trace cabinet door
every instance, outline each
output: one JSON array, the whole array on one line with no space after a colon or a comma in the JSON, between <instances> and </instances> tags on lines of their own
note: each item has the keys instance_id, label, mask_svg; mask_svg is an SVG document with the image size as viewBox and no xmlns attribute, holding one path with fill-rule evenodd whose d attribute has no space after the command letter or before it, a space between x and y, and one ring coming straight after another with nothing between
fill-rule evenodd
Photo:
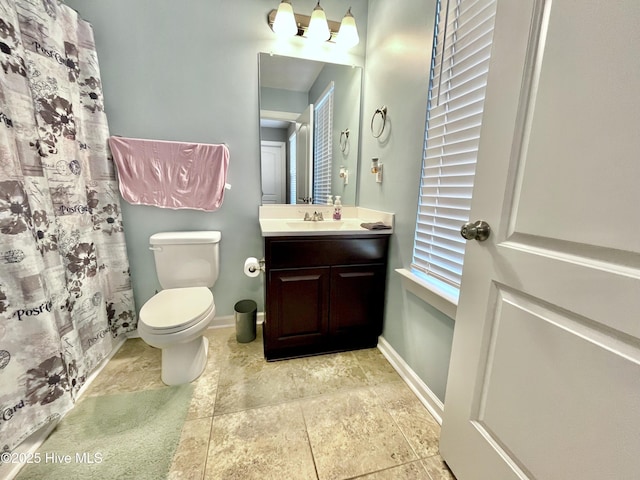
<instances>
[{"instance_id":1,"label":"cabinet door","mask_svg":"<svg viewBox=\"0 0 640 480\"><path fill-rule=\"evenodd\" d=\"M386 268L384 264L371 264L369 265L340 266L332 267L331 276L330 321L330 333L334 335L356 339L366 337L375 343L382 330L382 323L384 307Z\"/></svg>"},{"instance_id":2,"label":"cabinet door","mask_svg":"<svg viewBox=\"0 0 640 480\"><path fill-rule=\"evenodd\" d=\"M330 267L310 268L273 270L269 271L267 290L267 316L265 328L265 351L267 358L279 356L273 353L279 349L315 345L322 343L328 332Z\"/></svg>"}]
</instances>

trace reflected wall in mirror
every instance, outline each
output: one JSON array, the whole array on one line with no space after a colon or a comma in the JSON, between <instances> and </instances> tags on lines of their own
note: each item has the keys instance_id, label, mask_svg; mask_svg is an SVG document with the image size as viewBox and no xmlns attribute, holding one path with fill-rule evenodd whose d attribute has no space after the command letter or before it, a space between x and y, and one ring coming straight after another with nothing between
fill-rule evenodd
<instances>
[{"instance_id":1,"label":"reflected wall in mirror","mask_svg":"<svg viewBox=\"0 0 640 480\"><path fill-rule=\"evenodd\" d=\"M303 203L326 204L329 196L341 196L342 205L356 205L360 126L360 110L362 75L362 68L262 53L259 56L260 116L262 204L298 204Z\"/></svg>"}]
</instances>

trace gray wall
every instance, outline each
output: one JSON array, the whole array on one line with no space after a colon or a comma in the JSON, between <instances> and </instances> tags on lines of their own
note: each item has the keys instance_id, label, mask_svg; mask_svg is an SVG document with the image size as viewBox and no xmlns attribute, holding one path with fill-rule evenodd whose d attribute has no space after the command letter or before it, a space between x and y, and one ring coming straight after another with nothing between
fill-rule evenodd
<instances>
[{"instance_id":1,"label":"gray wall","mask_svg":"<svg viewBox=\"0 0 640 480\"><path fill-rule=\"evenodd\" d=\"M263 284L261 278L252 279L243 275L242 268L246 256L261 256L264 250L258 220L260 198L258 91L258 52L265 52L363 66L366 35L367 0L352 0L352 11L357 20L362 42L348 53L339 52L333 45L314 47L301 37L282 42L272 33L266 21L269 10L277 7L278 1L251 0L233 1L211 0L191 0L184 2L169 0L65 0L93 25L105 96L105 107L112 134L139 138L228 144L230 151L228 181L233 188L226 192L223 205L217 212L177 211L123 203L123 216L137 309L159 289L151 253L148 249L148 237L157 231L214 229L222 231L220 276L213 290L218 315L232 315L235 301L251 297L263 310ZM324 0L323 5L329 19L340 20L346 11L343 2ZM312 0L296 0L296 12L310 14L316 2Z\"/></svg>"},{"instance_id":2,"label":"gray wall","mask_svg":"<svg viewBox=\"0 0 640 480\"><path fill-rule=\"evenodd\" d=\"M308 92L298 92L267 87L260 87L260 109L267 110L285 112L302 113L308 106L309 103Z\"/></svg>"},{"instance_id":3,"label":"gray wall","mask_svg":"<svg viewBox=\"0 0 640 480\"><path fill-rule=\"evenodd\" d=\"M274 141L288 143L288 130L285 128L274 128L262 127L260 130L261 140L266 141Z\"/></svg>"},{"instance_id":4,"label":"gray wall","mask_svg":"<svg viewBox=\"0 0 640 480\"><path fill-rule=\"evenodd\" d=\"M404 0L393 2L382 0L370 0L363 109L362 154L359 194L359 204L364 207L386 210L395 213L395 228L391 243L385 316L384 337L437 396L444 400L454 322L450 319L402 288L400 279L394 268L407 268L411 263L422 155L428 87L428 79L436 0ZM373 138L370 129L371 118L376 109L384 105L388 108L387 127L379 139ZM372 157L379 157L384 166L382 184L377 184L373 175L368 172Z\"/></svg>"},{"instance_id":5,"label":"gray wall","mask_svg":"<svg viewBox=\"0 0 640 480\"><path fill-rule=\"evenodd\" d=\"M352 10L358 23L361 43L349 53L341 53L331 45L316 49L299 37L285 42L277 40L266 24L266 14L279 3L260 0L225 1L219 0L190 0L186 3L166 0L65 0L94 26L104 88L106 109L112 134L143 138L228 144L231 154L228 180L234 188L226 193L223 206L218 212L173 211L122 203L135 297L138 309L158 288L152 257L146 246L149 235L160 230L217 229L223 233L221 275L214 289L218 315L232 315L235 300L252 297L263 308L263 280L248 278L241 273L245 257L263 254L257 215L260 198L258 97L258 52L267 52L331 62L364 66L365 41L367 62L365 70L359 189L359 205L396 212L396 228L391 245L384 337L441 400L444 396L454 322L404 290L394 269L409 266L411 259L422 149L435 0L351 0ZM368 130L373 111L384 104L389 108L388 128L382 138L375 140ZM330 19L340 20L345 12L344 1L323 0L322 4ZM378 185L369 170L370 158L379 156L384 165L384 183ZM316 0L295 0L295 12L310 14Z\"/></svg>"}]
</instances>

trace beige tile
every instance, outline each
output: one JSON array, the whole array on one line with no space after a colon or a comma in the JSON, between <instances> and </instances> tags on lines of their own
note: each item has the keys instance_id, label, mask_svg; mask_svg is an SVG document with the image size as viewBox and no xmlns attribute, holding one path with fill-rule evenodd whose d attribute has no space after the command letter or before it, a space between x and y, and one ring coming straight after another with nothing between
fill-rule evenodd
<instances>
[{"instance_id":1,"label":"beige tile","mask_svg":"<svg viewBox=\"0 0 640 480\"><path fill-rule=\"evenodd\" d=\"M420 401L404 382L399 382L380 385L371 388L380 399L381 403L397 424L419 458L426 458L438 453L440 429L439 425Z\"/></svg>"},{"instance_id":2,"label":"beige tile","mask_svg":"<svg viewBox=\"0 0 640 480\"><path fill-rule=\"evenodd\" d=\"M367 377L354 355L350 352L337 354L322 355L288 361L295 369L295 382L300 398L336 392L347 389L367 386Z\"/></svg>"},{"instance_id":3,"label":"beige tile","mask_svg":"<svg viewBox=\"0 0 640 480\"><path fill-rule=\"evenodd\" d=\"M273 405L292 400L297 399L299 395L294 382L294 371L288 362L276 362L270 363L261 358L246 358L240 361L231 362L221 366L216 403L214 411L216 415L234 412L269 405Z\"/></svg>"},{"instance_id":4,"label":"beige tile","mask_svg":"<svg viewBox=\"0 0 640 480\"><path fill-rule=\"evenodd\" d=\"M152 388L158 388L163 386L160 380L161 364L161 351L149 346L140 339L127 339L120 348L100 372L84 394L89 397L136 391Z\"/></svg>"},{"instance_id":5,"label":"beige tile","mask_svg":"<svg viewBox=\"0 0 640 480\"><path fill-rule=\"evenodd\" d=\"M356 478L359 480L432 480L423 466L419 461L410 463L406 464L362 476Z\"/></svg>"},{"instance_id":6,"label":"beige tile","mask_svg":"<svg viewBox=\"0 0 640 480\"><path fill-rule=\"evenodd\" d=\"M366 376L368 385L375 385L383 383L394 382L401 381L400 377L387 360L377 348L355 350L353 354L363 370Z\"/></svg>"},{"instance_id":7,"label":"beige tile","mask_svg":"<svg viewBox=\"0 0 640 480\"><path fill-rule=\"evenodd\" d=\"M244 480L258 479L263 480L304 480L317 479L305 429L305 423L298 404L294 402L276 406L265 407L214 417L213 422L205 475L205 479Z\"/></svg>"},{"instance_id":8,"label":"beige tile","mask_svg":"<svg viewBox=\"0 0 640 480\"><path fill-rule=\"evenodd\" d=\"M209 357L224 362L235 358L250 357L264 358L263 352L262 331L261 326L258 326L256 339L252 342L244 343L237 342L234 327L230 327L209 329L205 332L205 336L209 339L211 348L213 355Z\"/></svg>"},{"instance_id":9,"label":"beige tile","mask_svg":"<svg viewBox=\"0 0 640 480\"><path fill-rule=\"evenodd\" d=\"M133 392L165 387L160 378L160 371L155 372L139 370L132 370L126 369L123 371L108 372L102 371L92 383L83 396L90 397Z\"/></svg>"},{"instance_id":10,"label":"beige tile","mask_svg":"<svg viewBox=\"0 0 640 480\"><path fill-rule=\"evenodd\" d=\"M213 416L220 372L219 367L212 363L208 363L205 370L199 378L194 381L194 391L187 415L187 420L191 420L196 418L209 417Z\"/></svg>"},{"instance_id":11,"label":"beige tile","mask_svg":"<svg viewBox=\"0 0 640 480\"><path fill-rule=\"evenodd\" d=\"M134 373L134 377L138 383L139 387L132 391L139 390L148 390L162 388L166 388L166 385L162 382L161 373L161 369L153 369L151 370L141 370Z\"/></svg>"},{"instance_id":12,"label":"beige tile","mask_svg":"<svg viewBox=\"0 0 640 480\"><path fill-rule=\"evenodd\" d=\"M452 476L437 453L438 426L376 348L279 362L264 361L261 328L255 341L245 344L236 342L235 328L208 329L205 334L209 341L209 354L205 373L194 382L194 393L168 479L253 479L316 479L316 467L321 480L349 478L405 480L410 479L453 480ZM166 387L161 383L161 350L150 347L140 339L129 339L98 376L83 397ZM295 401L302 396L315 398Z\"/></svg>"},{"instance_id":13,"label":"beige tile","mask_svg":"<svg viewBox=\"0 0 640 480\"><path fill-rule=\"evenodd\" d=\"M182 430L180 439L170 469L168 476L168 480L201 480L204 475L204 471L208 448L212 419L212 417L186 421Z\"/></svg>"},{"instance_id":14,"label":"beige tile","mask_svg":"<svg viewBox=\"0 0 640 480\"><path fill-rule=\"evenodd\" d=\"M324 396L301 402L318 474L320 480L345 479L395 466L418 459L391 417L382 406L377 396L368 387Z\"/></svg>"},{"instance_id":15,"label":"beige tile","mask_svg":"<svg viewBox=\"0 0 640 480\"><path fill-rule=\"evenodd\" d=\"M139 370L147 370L160 372L162 365L162 350L157 348L150 347L144 351L141 355L131 362L132 366Z\"/></svg>"},{"instance_id":16,"label":"beige tile","mask_svg":"<svg viewBox=\"0 0 640 480\"><path fill-rule=\"evenodd\" d=\"M115 381L113 378L117 373L116 371L107 372L105 368L96 376L83 394L81 398L98 396L108 394L107 392L112 386Z\"/></svg>"},{"instance_id":17,"label":"beige tile","mask_svg":"<svg viewBox=\"0 0 640 480\"><path fill-rule=\"evenodd\" d=\"M431 480L456 480L455 477L444 461L440 455L435 455L432 457L430 457L422 461L423 464L430 476Z\"/></svg>"},{"instance_id":18,"label":"beige tile","mask_svg":"<svg viewBox=\"0 0 640 480\"><path fill-rule=\"evenodd\" d=\"M102 372L109 374L117 373L122 374L129 372L140 370L141 366L140 358L150 351L148 346L140 339L127 339L124 343L114 355L103 369Z\"/></svg>"},{"instance_id":19,"label":"beige tile","mask_svg":"<svg viewBox=\"0 0 640 480\"><path fill-rule=\"evenodd\" d=\"M123 344L111 360L117 360L121 359L126 360L136 357L140 355L146 350L151 347L146 344L141 338L128 338Z\"/></svg>"}]
</instances>

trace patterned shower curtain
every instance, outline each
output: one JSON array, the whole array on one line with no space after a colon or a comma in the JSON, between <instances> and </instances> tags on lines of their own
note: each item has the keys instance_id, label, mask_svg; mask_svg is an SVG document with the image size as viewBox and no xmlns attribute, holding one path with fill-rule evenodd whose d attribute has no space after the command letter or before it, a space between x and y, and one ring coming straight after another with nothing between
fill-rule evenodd
<instances>
[{"instance_id":1,"label":"patterned shower curtain","mask_svg":"<svg viewBox=\"0 0 640 480\"><path fill-rule=\"evenodd\" d=\"M61 416L71 408L80 389L92 371L112 350L118 336L137 327L114 167L107 145L108 129L92 29L74 10L54 0L0 0L0 249L0 450L10 451L38 429Z\"/></svg>"}]
</instances>

